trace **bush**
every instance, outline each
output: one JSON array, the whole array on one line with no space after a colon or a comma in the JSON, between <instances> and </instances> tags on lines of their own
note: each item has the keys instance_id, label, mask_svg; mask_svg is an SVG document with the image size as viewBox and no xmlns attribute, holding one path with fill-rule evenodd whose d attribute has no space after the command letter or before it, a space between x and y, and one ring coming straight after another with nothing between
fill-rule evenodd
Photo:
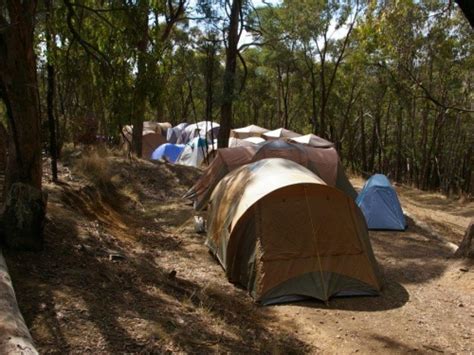
<instances>
[{"instance_id":1,"label":"bush","mask_svg":"<svg viewBox=\"0 0 474 355\"><path fill-rule=\"evenodd\" d=\"M112 174L109 162L105 156L103 151L93 150L83 154L80 158L75 161L74 165L74 169L75 173L84 177L99 188L109 188L112 184Z\"/></svg>"}]
</instances>

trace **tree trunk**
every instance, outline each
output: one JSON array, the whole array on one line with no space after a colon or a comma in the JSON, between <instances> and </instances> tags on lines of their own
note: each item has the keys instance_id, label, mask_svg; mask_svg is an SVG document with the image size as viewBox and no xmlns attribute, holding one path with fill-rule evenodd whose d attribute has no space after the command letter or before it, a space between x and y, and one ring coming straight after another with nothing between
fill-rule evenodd
<instances>
[{"instance_id":1,"label":"tree trunk","mask_svg":"<svg viewBox=\"0 0 474 355\"><path fill-rule=\"evenodd\" d=\"M282 126L283 118L283 111L282 104L284 99L283 88L283 81L282 77L281 68L279 64L277 64L277 108L278 116L279 126Z\"/></svg>"},{"instance_id":2,"label":"tree trunk","mask_svg":"<svg viewBox=\"0 0 474 355\"><path fill-rule=\"evenodd\" d=\"M134 107L132 119L133 128L132 139L132 150L138 157L142 157L142 143L143 125L146 107L147 97L147 58L148 36L148 5L147 1L140 1L138 4L138 31L141 36L137 46L138 53L137 66L137 72L135 84L135 100L133 105Z\"/></svg>"},{"instance_id":3,"label":"tree trunk","mask_svg":"<svg viewBox=\"0 0 474 355\"><path fill-rule=\"evenodd\" d=\"M33 35L36 7L36 1L20 2L12 0L7 1L10 21L16 25L12 26L0 15L0 27L5 21L5 29L0 32L0 96L4 101L7 111L9 135L9 155L7 165L7 191L14 182L22 182L40 189L42 172L41 161L40 123L39 104L37 93L36 62L33 43L34 39Z\"/></svg>"},{"instance_id":4,"label":"tree trunk","mask_svg":"<svg viewBox=\"0 0 474 355\"><path fill-rule=\"evenodd\" d=\"M367 174L367 156L366 145L365 124L365 115L361 110L360 115L360 120L361 140L361 151L362 167L362 171L364 175Z\"/></svg>"},{"instance_id":5,"label":"tree trunk","mask_svg":"<svg viewBox=\"0 0 474 355\"><path fill-rule=\"evenodd\" d=\"M318 135L318 119L317 102L316 83L316 79L315 74L313 69L312 68L310 72L311 76L311 85L310 83L311 89L311 98L312 118L311 116L313 127L313 132Z\"/></svg>"},{"instance_id":6,"label":"tree trunk","mask_svg":"<svg viewBox=\"0 0 474 355\"><path fill-rule=\"evenodd\" d=\"M214 98L213 97L214 68L215 57L216 51L214 44L210 44L207 48L206 69L205 81L206 85L206 114L205 116L207 121L212 121L213 103Z\"/></svg>"},{"instance_id":7,"label":"tree trunk","mask_svg":"<svg viewBox=\"0 0 474 355\"><path fill-rule=\"evenodd\" d=\"M58 181L57 162L57 154L58 152L56 136L56 124L54 114L54 105L55 83L55 69L51 60L53 48L52 48L55 44L51 37L51 33L52 13L51 0L45 0L46 11L46 33L47 55L47 109L49 133L50 142L49 146L51 161L52 180L56 182Z\"/></svg>"},{"instance_id":8,"label":"tree trunk","mask_svg":"<svg viewBox=\"0 0 474 355\"><path fill-rule=\"evenodd\" d=\"M234 97L235 75L236 71L238 50L240 13L242 5L242 0L233 0L231 10L228 37L228 47L226 51L226 62L223 85L223 102L221 108L221 120L218 138L218 146L222 148L227 147L232 123L232 108Z\"/></svg>"},{"instance_id":9,"label":"tree trunk","mask_svg":"<svg viewBox=\"0 0 474 355\"><path fill-rule=\"evenodd\" d=\"M283 89L283 96L284 110L284 114L283 127L286 129L290 128L289 127L289 71L290 67L288 63L286 69L285 85Z\"/></svg>"},{"instance_id":10,"label":"tree trunk","mask_svg":"<svg viewBox=\"0 0 474 355\"><path fill-rule=\"evenodd\" d=\"M454 257L461 258L474 258L474 245L473 241L474 235L474 220L472 220L467 228L462 241L457 251L455 252Z\"/></svg>"},{"instance_id":11,"label":"tree trunk","mask_svg":"<svg viewBox=\"0 0 474 355\"><path fill-rule=\"evenodd\" d=\"M0 220L3 230L3 241L5 245L13 249L32 250L41 250L43 241L42 237L46 208L46 195L42 193L39 189L23 183L14 183L8 191L5 203L5 210Z\"/></svg>"},{"instance_id":12,"label":"tree trunk","mask_svg":"<svg viewBox=\"0 0 474 355\"><path fill-rule=\"evenodd\" d=\"M399 111L397 117L396 147L396 162L395 181L400 182L402 178L402 140L403 118L403 109L401 103L402 102L399 102L400 108L399 106Z\"/></svg>"},{"instance_id":13,"label":"tree trunk","mask_svg":"<svg viewBox=\"0 0 474 355\"><path fill-rule=\"evenodd\" d=\"M5 194L5 173L7 153L7 141L8 137L7 132L3 124L0 121L0 212L3 206Z\"/></svg>"},{"instance_id":14,"label":"tree trunk","mask_svg":"<svg viewBox=\"0 0 474 355\"><path fill-rule=\"evenodd\" d=\"M2 218L3 222L9 222L9 226L4 226L4 237L8 245L18 248L36 249L42 245L42 227L44 220L45 204L39 204L39 212L37 204L33 203L34 196L41 196L42 163L41 158L41 139L39 105L37 88L36 61L34 50L34 31L36 8L36 1L22 1L8 0L6 6L0 14L0 77L0 97L5 103L7 114L9 135L6 183L8 196L15 197L18 203L8 203L8 198ZM17 185L26 186L23 190L35 195L33 196L18 193ZM22 214L18 215L15 208L18 204L23 206ZM20 220L26 216L35 216L35 218ZM12 216L18 219L20 223L15 223ZM24 233L26 228L32 233ZM32 223L25 226L25 221Z\"/></svg>"},{"instance_id":15,"label":"tree trunk","mask_svg":"<svg viewBox=\"0 0 474 355\"><path fill-rule=\"evenodd\" d=\"M4 258L0 249L0 322L2 331L0 333L0 354L7 354L37 355L38 353L35 347L30 333L18 306L11 278Z\"/></svg>"}]
</instances>

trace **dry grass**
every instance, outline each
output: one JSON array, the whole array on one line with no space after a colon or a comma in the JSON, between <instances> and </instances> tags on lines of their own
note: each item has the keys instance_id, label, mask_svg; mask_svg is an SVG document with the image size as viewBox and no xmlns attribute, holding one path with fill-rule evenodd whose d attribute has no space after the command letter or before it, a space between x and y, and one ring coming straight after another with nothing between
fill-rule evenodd
<instances>
[{"instance_id":1,"label":"dry grass","mask_svg":"<svg viewBox=\"0 0 474 355\"><path fill-rule=\"evenodd\" d=\"M92 183L98 187L102 187L111 184L112 175L109 163L107 159L102 156L98 151L95 150L90 152L85 153L84 155L74 162L73 169L75 173L90 180Z\"/></svg>"}]
</instances>

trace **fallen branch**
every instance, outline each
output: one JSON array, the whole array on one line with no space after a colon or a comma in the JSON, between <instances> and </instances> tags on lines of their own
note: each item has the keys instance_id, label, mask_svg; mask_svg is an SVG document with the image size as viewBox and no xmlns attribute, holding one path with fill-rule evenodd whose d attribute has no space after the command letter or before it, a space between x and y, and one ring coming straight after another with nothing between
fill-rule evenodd
<instances>
[{"instance_id":1,"label":"fallen branch","mask_svg":"<svg viewBox=\"0 0 474 355\"><path fill-rule=\"evenodd\" d=\"M19 309L9 273L5 261L0 249L0 354L23 354L27 355L34 354L39 354L35 347L32 338Z\"/></svg>"}]
</instances>

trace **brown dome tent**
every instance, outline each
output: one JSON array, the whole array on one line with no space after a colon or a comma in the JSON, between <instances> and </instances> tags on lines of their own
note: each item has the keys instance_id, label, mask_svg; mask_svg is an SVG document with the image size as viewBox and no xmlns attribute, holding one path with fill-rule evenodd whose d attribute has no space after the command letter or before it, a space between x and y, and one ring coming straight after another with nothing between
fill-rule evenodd
<instances>
[{"instance_id":1,"label":"brown dome tent","mask_svg":"<svg viewBox=\"0 0 474 355\"><path fill-rule=\"evenodd\" d=\"M242 127L243 128L232 129L230 133L230 137L244 139L244 138L253 137L262 137L263 134L269 131L268 129L255 125L248 125L250 126Z\"/></svg>"},{"instance_id":2,"label":"brown dome tent","mask_svg":"<svg viewBox=\"0 0 474 355\"><path fill-rule=\"evenodd\" d=\"M149 125L147 125L147 128L143 130L142 141L142 159L150 159L153 152L156 148L162 144L166 143L166 139L161 133L159 128L158 131L151 129ZM130 146L132 142L133 126L127 125L122 128L123 136L125 139L124 143L130 150Z\"/></svg>"},{"instance_id":3,"label":"brown dome tent","mask_svg":"<svg viewBox=\"0 0 474 355\"><path fill-rule=\"evenodd\" d=\"M185 194L184 198L188 198L195 201L195 208L199 210L205 207L213 190L220 180L229 172L245 164L262 159L269 158L285 158L296 162L306 167L322 178L328 185L337 187L353 199L357 199L357 194L349 181L339 160L337 152L334 148L325 149L315 148L308 146L286 142L281 140L273 140L260 145L219 149L216 151L214 159L201 177L189 191Z\"/></svg>"},{"instance_id":4,"label":"brown dome tent","mask_svg":"<svg viewBox=\"0 0 474 355\"><path fill-rule=\"evenodd\" d=\"M165 137L167 136L167 130L173 126L168 122L143 121L143 131L146 132L150 131L154 131L154 133L158 133Z\"/></svg>"},{"instance_id":5,"label":"brown dome tent","mask_svg":"<svg viewBox=\"0 0 474 355\"><path fill-rule=\"evenodd\" d=\"M325 301L334 296L365 295L376 295L381 288L376 262L370 243L364 218L354 201L338 189L328 186L316 175L304 167L286 159L272 158L245 165L228 174L217 186L211 197L208 218L208 231L206 244L224 268L229 281L244 286L256 301L263 304L287 302L309 297Z\"/></svg>"}]
</instances>

